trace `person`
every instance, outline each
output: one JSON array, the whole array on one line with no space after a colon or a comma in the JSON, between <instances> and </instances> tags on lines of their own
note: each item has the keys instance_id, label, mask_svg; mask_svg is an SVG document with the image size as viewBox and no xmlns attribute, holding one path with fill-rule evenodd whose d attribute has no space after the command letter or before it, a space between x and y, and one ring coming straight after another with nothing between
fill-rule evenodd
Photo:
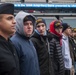
<instances>
[{"instance_id":1,"label":"person","mask_svg":"<svg viewBox=\"0 0 76 75\"><path fill-rule=\"evenodd\" d=\"M76 75L76 28L72 28L72 35L73 43L72 43L74 51L74 57L75 63L74 61L75 71L75 75Z\"/></svg>"},{"instance_id":2,"label":"person","mask_svg":"<svg viewBox=\"0 0 76 75\"><path fill-rule=\"evenodd\" d=\"M71 32L72 32L70 36L69 35L69 40L70 50L72 50L72 52L70 53L74 54L72 56L72 62L73 60L72 64L73 62L74 72L72 72L76 74L76 28L71 28Z\"/></svg>"},{"instance_id":3,"label":"person","mask_svg":"<svg viewBox=\"0 0 76 75\"><path fill-rule=\"evenodd\" d=\"M72 30L70 26L70 25L67 24L69 23L62 23L63 28L62 32L63 32L62 36L63 34L62 39L62 51L65 65L65 75L74 75L74 55L73 57L74 53L73 55L73 48L74 50L73 45L73 43L71 42L73 42L71 38L72 31L70 30Z\"/></svg>"},{"instance_id":4,"label":"person","mask_svg":"<svg viewBox=\"0 0 76 75\"><path fill-rule=\"evenodd\" d=\"M18 53L20 65L20 75L40 75L39 67L38 60L37 56L36 51L30 39L33 33L34 29L35 21L35 17L34 16L24 12L25 11L21 11L15 16L16 22L16 32L11 38L12 41L14 45L15 46Z\"/></svg>"},{"instance_id":5,"label":"person","mask_svg":"<svg viewBox=\"0 0 76 75\"><path fill-rule=\"evenodd\" d=\"M59 20L55 20L50 23L50 27L49 28L51 33L54 34L54 38L52 38L52 39L49 44L50 44L50 54L53 64L54 71L54 75L65 75L64 63L63 58L61 46L62 46L62 27L63 29L62 24Z\"/></svg>"},{"instance_id":6,"label":"person","mask_svg":"<svg viewBox=\"0 0 76 75\"><path fill-rule=\"evenodd\" d=\"M42 18L37 18L36 22L35 31L31 38L32 41L36 49L38 57L40 70L40 75L55 75L53 73L52 64L50 56L49 44L49 40L51 40L51 39L53 36L54 35L50 34L51 33L47 31L47 28L45 20ZM49 37L49 35L50 35L50 36ZM50 39L49 39L49 38L50 38Z\"/></svg>"},{"instance_id":7,"label":"person","mask_svg":"<svg viewBox=\"0 0 76 75\"><path fill-rule=\"evenodd\" d=\"M16 50L14 46L9 37L16 31L15 28L16 20L15 22L14 13L14 5L10 3L3 3L5 4L0 4L0 75L19 75L20 71L19 73L19 61Z\"/></svg>"},{"instance_id":8,"label":"person","mask_svg":"<svg viewBox=\"0 0 76 75\"><path fill-rule=\"evenodd\" d=\"M72 28L72 35L74 39L75 45L76 43L76 28Z\"/></svg>"}]
</instances>

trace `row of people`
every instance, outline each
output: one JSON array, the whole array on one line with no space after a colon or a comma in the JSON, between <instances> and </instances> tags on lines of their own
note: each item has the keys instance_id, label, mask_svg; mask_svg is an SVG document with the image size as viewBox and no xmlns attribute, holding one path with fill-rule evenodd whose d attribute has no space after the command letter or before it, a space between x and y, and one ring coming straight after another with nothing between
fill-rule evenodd
<instances>
[{"instance_id":1,"label":"row of people","mask_svg":"<svg viewBox=\"0 0 76 75\"><path fill-rule=\"evenodd\" d=\"M71 41L71 37L70 32L71 34L71 28L67 23L63 23L58 20L56 20L50 23L49 28L49 30L47 30L47 26L45 20L41 18L35 19L37 18L28 13L21 11L14 17L14 5L9 3L5 3L0 5L0 75L73 75L74 73L74 57L75 45L73 46L72 42L68 42ZM74 48L74 52L73 50Z\"/></svg>"}]
</instances>

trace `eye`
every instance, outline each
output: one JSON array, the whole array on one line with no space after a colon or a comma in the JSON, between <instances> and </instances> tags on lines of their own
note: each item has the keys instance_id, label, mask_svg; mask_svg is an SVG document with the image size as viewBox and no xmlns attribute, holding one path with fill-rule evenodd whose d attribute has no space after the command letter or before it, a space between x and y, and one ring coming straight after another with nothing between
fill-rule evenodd
<instances>
[{"instance_id":1,"label":"eye","mask_svg":"<svg viewBox=\"0 0 76 75\"><path fill-rule=\"evenodd\" d=\"M24 26L28 25L28 23L24 23Z\"/></svg>"},{"instance_id":2,"label":"eye","mask_svg":"<svg viewBox=\"0 0 76 75\"><path fill-rule=\"evenodd\" d=\"M33 25L33 23L29 23L25 22L24 25L24 26L29 25Z\"/></svg>"},{"instance_id":3,"label":"eye","mask_svg":"<svg viewBox=\"0 0 76 75\"><path fill-rule=\"evenodd\" d=\"M38 28L46 26L43 24L41 25L37 25Z\"/></svg>"},{"instance_id":4,"label":"eye","mask_svg":"<svg viewBox=\"0 0 76 75\"><path fill-rule=\"evenodd\" d=\"M63 27L59 27L59 29L63 29Z\"/></svg>"},{"instance_id":5,"label":"eye","mask_svg":"<svg viewBox=\"0 0 76 75\"><path fill-rule=\"evenodd\" d=\"M30 23L30 25L33 25L33 23Z\"/></svg>"},{"instance_id":6,"label":"eye","mask_svg":"<svg viewBox=\"0 0 76 75\"><path fill-rule=\"evenodd\" d=\"M36 27L40 28L40 26L38 26Z\"/></svg>"},{"instance_id":7,"label":"eye","mask_svg":"<svg viewBox=\"0 0 76 75\"><path fill-rule=\"evenodd\" d=\"M46 25L41 25L43 27Z\"/></svg>"},{"instance_id":8,"label":"eye","mask_svg":"<svg viewBox=\"0 0 76 75\"><path fill-rule=\"evenodd\" d=\"M10 20L14 18L13 17L9 17L6 19Z\"/></svg>"}]
</instances>

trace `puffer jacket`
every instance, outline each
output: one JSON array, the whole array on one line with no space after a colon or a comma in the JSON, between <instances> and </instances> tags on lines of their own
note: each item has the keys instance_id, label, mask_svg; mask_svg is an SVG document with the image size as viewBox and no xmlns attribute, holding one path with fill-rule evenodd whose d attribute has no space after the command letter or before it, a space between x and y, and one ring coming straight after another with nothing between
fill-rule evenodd
<instances>
[{"instance_id":1,"label":"puffer jacket","mask_svg":"<svg viewBox=\"0 0 76 75\"><path fill-rule=\"evenodd\" d=\"M59 37L56 36L56 38L53 38L50 42L50 53L51 59L53 63L54 72L55 74L53 75L64 75L64 63L63 59L61 45L60 47Z\"/></svg>"},{"instance_id":2,"label":"puffer jacket","mask_svg":"<svg viewBox=\"0 0 76 75\"><path fill-rule=\"evenodd\" d=\"M56 21L52 21L50 24L50 32L54 34L54 38L52 38L52 40L50 42L50 54L53 64L54 71L54 75L64 75L65 71L63 58L61 44L62 46L61 38L62 40L62 36L58 33L55 31L55 26L54 26Z\"/></svg>"}]
</instances>

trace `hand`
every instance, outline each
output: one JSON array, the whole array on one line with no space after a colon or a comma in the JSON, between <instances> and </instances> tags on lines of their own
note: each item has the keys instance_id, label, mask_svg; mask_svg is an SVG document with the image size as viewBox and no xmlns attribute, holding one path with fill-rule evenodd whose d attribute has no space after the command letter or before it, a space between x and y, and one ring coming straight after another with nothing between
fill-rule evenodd
<instances>
[{"instance_id":1,"label":"hand","mask_svg":"<svg viewBox=\"0 0 76 75\"><path fill-rule=\"evenodd\" d=\"M71 72L70 75L75 75L75 70L73 65L70 71Z\"/></svg>"}]
</instances>

